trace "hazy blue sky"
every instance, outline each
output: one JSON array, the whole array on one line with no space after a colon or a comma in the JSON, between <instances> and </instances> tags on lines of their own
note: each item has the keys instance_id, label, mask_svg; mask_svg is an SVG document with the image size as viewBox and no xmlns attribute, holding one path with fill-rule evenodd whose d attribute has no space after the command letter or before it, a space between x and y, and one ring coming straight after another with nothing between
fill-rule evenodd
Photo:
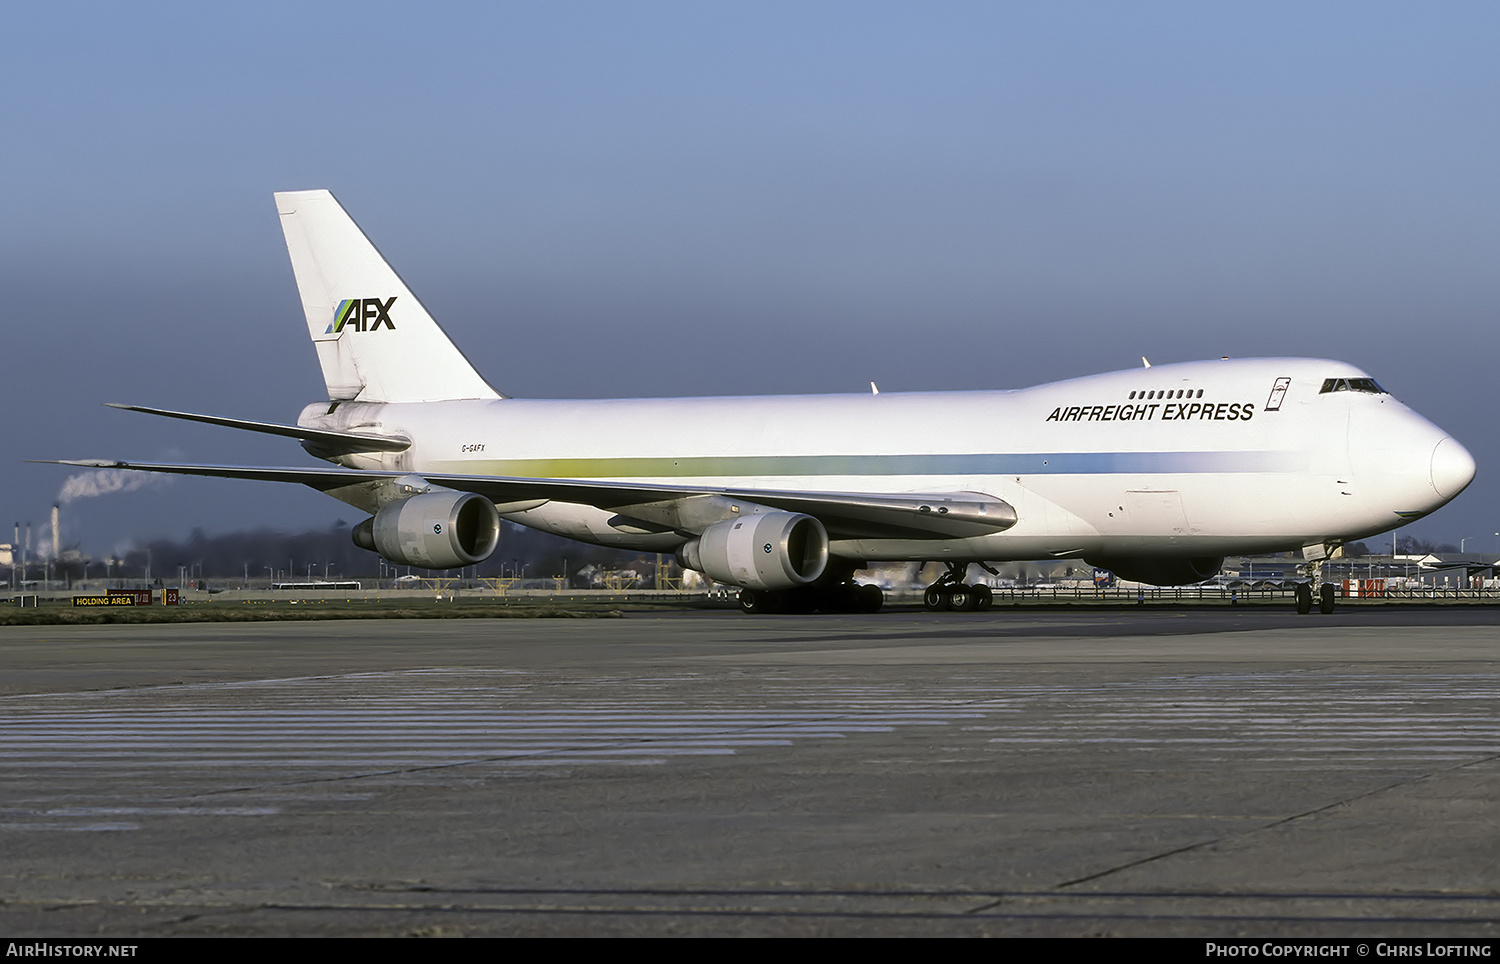
<instances>
[{"instance_id":1,"label":"hazy blue sky","mask_svg":"<svg viewBox=\"0 0 1500 964\"><path fill-rule=\"evenodd\" d=\"M270 192L330 187L491 382L514 396L591 396L850 391L1013 387L1140 364L1232 355L1314 355L1350 360L1465 443L1480 462L1480 479L1454 504L1408 530L1422 537L1497 549L1500 444L1491 428L1500 295L1499 6L1492 3L758 3L223 4L11 3L0 11L1 280L5 299L4 517L42 524L69 472L23 458L112 457L307 465L296 444L103 409L99 402L126 401L286 422L322 395ZM180 480L67 504L63 536L101 554L134 534L325 525L360 514L307 489L210 480Z\"/></svg>"}]
</instances>

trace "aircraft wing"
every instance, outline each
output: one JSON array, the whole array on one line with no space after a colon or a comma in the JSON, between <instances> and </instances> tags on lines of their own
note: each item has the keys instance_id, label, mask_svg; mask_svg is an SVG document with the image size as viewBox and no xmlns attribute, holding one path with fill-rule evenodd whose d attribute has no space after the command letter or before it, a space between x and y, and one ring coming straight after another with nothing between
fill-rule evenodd
<instances>
[{"instance_id":1,"label":"aircraft wing","mask_svg":"<svg viewBox=\"0 0 1500 964\"><path fill-rule=\"evenodd\" d=\"M579 480L414 473L408 474L347 469L235 466L90 460L58 460L51 464L303 484L373 513L381 503L376 490L414 477L453 490L483 495L507 511L518 511L550 501L587 505L619 513L623 517L693 533L724 516L696 509L711 500L737 502L812 515L836 538L957 538L986 535L1010 528L1018 520L1013 508L1001 499L981 493L859 493L773 490Z\"/></svg>"}]
</instances>

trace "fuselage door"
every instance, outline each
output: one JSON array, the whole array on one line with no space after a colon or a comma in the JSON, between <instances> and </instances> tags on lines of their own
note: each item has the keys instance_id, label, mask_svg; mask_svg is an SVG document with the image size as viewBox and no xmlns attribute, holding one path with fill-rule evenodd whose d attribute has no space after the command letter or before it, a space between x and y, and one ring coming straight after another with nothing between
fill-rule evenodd
<instances>
[{"instance_id":1,"label":"fuselage door","mask_svg":"<svg viewBox=\"0 0 1500 964\"><path fill-rule=\"evenodd\" d=\"M1265 407L1265 411L1279 411L1283 400L1291 381L1290 377L1278 377L1275 381Z\"/></svg>"}]
</instances>

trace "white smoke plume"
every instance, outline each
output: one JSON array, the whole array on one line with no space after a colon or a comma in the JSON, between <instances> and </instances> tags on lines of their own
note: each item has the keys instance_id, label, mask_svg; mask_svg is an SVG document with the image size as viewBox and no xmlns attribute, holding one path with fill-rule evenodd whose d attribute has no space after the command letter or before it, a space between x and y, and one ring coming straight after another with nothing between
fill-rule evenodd
<instances>
[{"instance_id":1,"label":"white smoke plume","mask_svg":"<svg viewBox=\"0 0 1500 964\"><path fill-rule=\"evenodd\" d=\"M127 492L149 487L158 488L167 483L168 479L151 473L113 469L100 469L73 475L66 479L58 495L58 502L63 505L80 498L90 498L123 491Z\"/></svg>"}]
</instances>

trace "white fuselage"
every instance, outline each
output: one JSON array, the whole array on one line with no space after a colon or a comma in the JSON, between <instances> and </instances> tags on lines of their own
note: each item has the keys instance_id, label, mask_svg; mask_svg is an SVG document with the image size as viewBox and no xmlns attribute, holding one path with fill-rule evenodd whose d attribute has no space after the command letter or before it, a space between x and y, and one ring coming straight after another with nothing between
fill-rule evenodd
<instances>
[{"instance_id":1,"label":"white fuselage","mask_svg":"<svg viewBox=\"0 0 1500 964\"><path fill-rule=\"evenodd\" d=\"M727 488L861 493L979 492L1002 499L1014 508L1019 521L1002 533L962 539L845 539L832 542L834 556L866 560L967 559L991 561L1100 556L1213 556L1337 543L1379 533L1431 512L1453 498L1473 476L1473 458L1441 430L1384 392L1321 390L1328 379L1369 379L1346 363L1313 359L1252 359L1163 365L1086 377L1014 391L612 400L485 400L408 403L343 403L332 413L311 405L300 420L303 426L407 436L414 444L402 453L343 457L348 467L402 472L700 485ZM658 551L675 549L682 535L641 530L604 508L553 502L505 516L517 522L591 543Z\"/></svg>"}]
</instances>

